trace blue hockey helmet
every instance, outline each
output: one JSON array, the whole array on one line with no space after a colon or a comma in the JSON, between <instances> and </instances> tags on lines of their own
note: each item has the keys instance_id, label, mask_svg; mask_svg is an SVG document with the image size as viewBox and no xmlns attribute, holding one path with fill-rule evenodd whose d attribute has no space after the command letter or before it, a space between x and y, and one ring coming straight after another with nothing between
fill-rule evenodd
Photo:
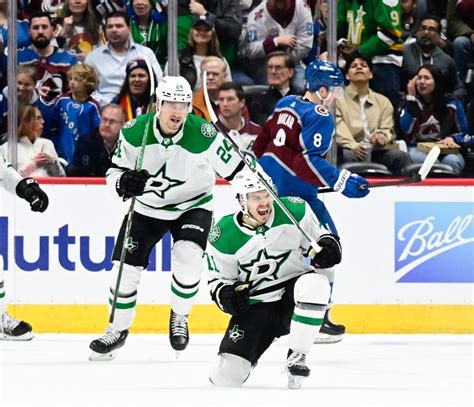
<instances>
[{"instance_id":1,"label":"blue hockey helmet","mask_svg":"<svg viewBox=\"0 0 474 407\"><path fill-rule=\"evenodd\" d=\"M312 92L317 92L322 86L330 90L334 88L342 88L344 85L344 76L337 66L329 62L321 60L315 60L308 65L305 70L305 83L306 89Z\"/></svg>"}]
</instances>

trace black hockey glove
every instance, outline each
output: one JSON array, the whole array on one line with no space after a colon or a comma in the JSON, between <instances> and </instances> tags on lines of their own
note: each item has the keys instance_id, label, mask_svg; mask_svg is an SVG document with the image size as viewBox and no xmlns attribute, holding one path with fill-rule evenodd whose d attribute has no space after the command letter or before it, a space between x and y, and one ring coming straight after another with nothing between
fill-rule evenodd
<instances>
[{"instance_id":1,"label":"black hockey glove","mask_svg":"<svg viewBox=\"0 0 474 407\"><path fill-rule=\"evenodd\" d=\"M323 249L313 257L311 263L314 267L321 268L329 268L341 262L342 253L342 249L340 244L340 240L338 236L333 234L326 234L321 236L317 242L319 246Z\"/></svg>"},{"instance_id":2,"label":"black hockey glove","mask_svg":"<svg viewBox=\"0 0 474 407\"><path fill-rule=\"evenodd\" d=\"M19 182L16 187L16 192L19 197L26 200L30 205L32 211L37 212L43 212L47 209L49 202L48 197L35 180L31 178L25 178Z\"/></svg>"},{"instance_id":3,"label":"black hockey glove","mask_svg":"<svg viewBox=\"0 0 474 407\"><path fill-rule=\"evenodd\" d=\"M249 286L241 282L237 282L232 285L224 285L219 291L219 301L224 311L225 312L232 315L236 315L246 310L250 306L249 301Z\"/></svg>"},{"instance_id":4,"label":"black hockey glove","mask_svg":"<svg viewBox=\"0 0 474 407\"><path fill-rule=\"evenodd\" d=\"M139 196L143 194L145 189L146 183L150 176L147 170L142 170L138 171L136 170L128 170L122 174L120 178L117 180L116 189L119 195L125 200L134 196Z\"/></svg>"}]
</instances>

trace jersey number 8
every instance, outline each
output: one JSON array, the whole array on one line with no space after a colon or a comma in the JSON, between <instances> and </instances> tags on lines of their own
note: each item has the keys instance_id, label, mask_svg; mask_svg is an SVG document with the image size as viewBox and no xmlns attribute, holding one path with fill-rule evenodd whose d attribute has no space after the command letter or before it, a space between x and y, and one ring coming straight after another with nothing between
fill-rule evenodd
<instances>
[{"instance_id":1,"label":"jersey number 8","mask_svg":"<svg viewBox=\"0 0 474 407\"><path fill-rule=\"evenodd\" d=\"M322 135L320 133L316 133L313 137L313 145L317 148L321 147L322 141Z\"/></svg>"},{"instance_id":2,"label":"jersey number 8","mask_svg":"<svg viewBox=\"0 0 474 407\"><path fill-rule=\"evenodd\" d=\"M286 138L286 134L284 130L285 129L279 129L274 138L273 142L277 147L284 146L285 144Z\"/></svg>"}]
</instances>

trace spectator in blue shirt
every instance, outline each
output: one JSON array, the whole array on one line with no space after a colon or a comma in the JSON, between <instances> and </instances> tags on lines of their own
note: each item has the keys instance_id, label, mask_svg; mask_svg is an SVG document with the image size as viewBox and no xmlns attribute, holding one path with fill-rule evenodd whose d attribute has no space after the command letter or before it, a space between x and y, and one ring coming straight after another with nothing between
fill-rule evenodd
<instances>
[{"instance_id":1,"label":"spectator in blue shirt","mask_svg":"<svg viewBox=\"0 0 474 407\"><path fill-rule=\"evenodd\" d=\"M100 116L98 103L90 96L97 87L98 81L97 75L93 68L85 64L79 64L71 68L67 75L70 83L71 93L64 95L58 99L54 108L54 115L58 122L58 133L54 140L59 156L66 160L68 164L72 162L76 145L80 138L96 130L99 126Z\"/></svg>"}]
</instances>

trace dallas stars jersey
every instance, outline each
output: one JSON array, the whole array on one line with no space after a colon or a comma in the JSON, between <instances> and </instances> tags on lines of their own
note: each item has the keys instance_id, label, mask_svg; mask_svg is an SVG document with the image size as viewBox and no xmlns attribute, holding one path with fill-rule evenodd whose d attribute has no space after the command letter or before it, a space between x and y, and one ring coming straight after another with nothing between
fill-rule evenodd
<instances>
[{"instance_id":1,"label":"dallas stars jersey","mask_svg":"<svg viewBox=\"0 0 474 407\"><path fill-rule=\"evenodd\" d=\"M189 113L184 124L179 132L172 137L163 137L158 129L158 118L155 113L151 113L142 166L151 176L148 181L143 195L137 197L135 211L146 216L168 220L177 219L183 212L196 208L211 210L212 192L216 179L216 173L229 180L244 166L241 160L233 151L230 145L210 123ZM115 190L117 181L125 169L134 169L140 153L145 128L149 115L142 115L124 124L112 160L112 166L106 173L107 184Z\"/></svg>"},{"instance_id":2,"label":"dallas stars jersey","mask_svg":"<svg viewBox=\"0 0 474 407\"><path fill-rule=\"evenodd\" d=\"M274 201L271 215L267 223L255 229L248 228L239 221L241 213L225 216L211 229L206 256L210 289L212 299L220 306L217 293L224 284L233 284L237 281L251 283L250 294L251 303L262 302L272 302L281 299L284 292L284 283L293 278L312 270L312 266L305 263L303 254L309 250L309 243L295 225L291 222L278 205ZM282 198L282 202L290 211L304 230L316 241L322 234L328 233L320 224L311 210L308 204L299 198Z\"/></svg>"},{"instance_id":3,"label":"dallas stars jersey","mask_svg":"<svg viewBox=\"0 0 474 407\"><path fill-rule=\"evenodd\" d=\"M401 37L402 34L400 16L401 12L400 0L339 0L338 5L338 29L339 33L338 37L347 37L348 44L359 48L361 53L371 58L373 63L391 63L401 67L402 61L402 49L403 47Z\"/></svg>"}]
</instances>

